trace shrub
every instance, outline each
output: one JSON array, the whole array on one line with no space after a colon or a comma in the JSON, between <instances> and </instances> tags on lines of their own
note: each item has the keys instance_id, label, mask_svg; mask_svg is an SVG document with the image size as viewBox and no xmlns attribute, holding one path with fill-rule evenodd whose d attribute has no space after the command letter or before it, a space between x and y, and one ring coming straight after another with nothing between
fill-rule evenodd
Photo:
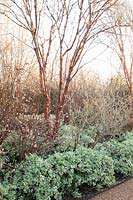
<instances>
[{"instance_id":1,"label":"shrub","mask_svg":"<svg viewBox=\"0 0 133 200\"><path fill-rule=\"evenodd\" d=\"M133 132L127 132L123 134L122 134L121 138L122 136L121 140L125 141L123 140L129 140L133 141Z\"/></svg>"},{"instance_id":2,"label":"shrub","mask_svg":"<svg viewBox=\"0 0 133 200\"><path fill-rule=\"evenodd\" d=\"M6 184L9 186L8 195L5 191L3 195L5 200L28 200L32 199L41 200L49 200L54 199L58 200L62 199L66 191L72 193L77 191L78 187L82 185L82 184L86 184L91 187L92 186L97 188L106 186L111 184L115 181L114 176L113 163L111 158L105 155L100 152L90 149L85 148L81 148L74 152L70 151L65 153L57 153L51 156L44 160L40 157L36 155L27 156L25 161L22 161L16 168L14 172L14 176L10 184ZM2 183L5 184L6 180Z\"/></svg>"},{"instance_id":3,"label":"shrub","mask_svg":"<svg viewBox=\"0 0 133 200\"><path fill-rule=\"evenodd\" d=\"M21 115L15 119L14 124L12 128L9 132L6 138L3 140L2 145L3 148L5 152L6 157L8 158L9 162L14 163L18 162L24 159L27 154L38 152L39 153L44 149L45 141L45 134L44 136L45 128L45 124L42 115Z\"/></svg>"},{"instance_id":4,"label":"shrub","mask_svg":"<svg viewBox=\"0 0 133 200\"><path fill-rule=\"evenodd\" d=\"M12 131L3 142L2 146L4 149L5 153L4 157L7 162L17 163L16 162L18 161L19 157L19 149L21 145L21 139L19 135L16 133L18 132Z\"/></svg>"},{"instance_id":5,"label":"shrub","mask_svg":"<svg viewBox=\"0 0 133 200\"><path fill-rule=\"evenodd\" d=\"M75 88L73 90L75 91L72 97L73 97L68 105L69 109L70 109L71 123L81 128L88 128L88 126L95 126L103 136L107 134L113 136L114 136L124 130L123 129L130 121L129 117L130 109L130 102L129 93L126 82L125 81L122 76L118 75L117 76L103 84L97 77L93 76L87 76L89 77L84 76L80 77L80 84L75 84Z\"/></svg>"},{"instance_id":6,"label":"shrub","mask_svg":"<svg viewBox=\"0 0 133 200\"><path fill-rule=\"evenodd\" d=\"M114 164L116 172L121 173L125 175L133 175L133 140L131 141L132 140L128 140L124 141L122 143L118 143L118 145L114 148L116 149L116 153L113 158L114 160Z\"/></svg>"},{"instance_id":7,"label":"shrub","mask_svg":"<svg viewBox=\"0 0 133 200\"><path fill-rule=\"evenodd\" d=\"M57 146L56 150L62 152L70 150L74 150L78 145L78 142L80 133L80 129L78 127L70 125L62 125L60 128L60 134L61 144Z\"/></svg>"},{"instance_id":8,"label":"shrub","mask_svg":"<svg viewBox=\"0 0 133 200\"><path fill-rule=\"evenodd\" d=\"M98 134L97 129L93 126L91 126L87 129L81 129L75 126L69 125L62 125L60 129L61 140L61 144L57 146L56 150L62 152L70 150L74 150L81 146L87 147L91 147L96 141L99 135Z\"/></svg>"},{"instance_id":9,"label":"shrub","mask_svg":"<svg viewBox=\"0 0 133 200\"><path fill-rule=\"evenodd\" d=\"M128 136L130 139L125 140L121 142L113 140L108 142L104 142L103 144L97 144L95 148L97 150L103 151L107 154L105 155L111 156L114 162L114 168L116 173L118 174L129 175L133 175L133 139L132 139Z\"/></svg>"},{"instance_id":10,"label":"shrub","mask_svg":"<svg viewBox=\"0 0 133 200\"><path fill-rule=\"evenodd\" d=\"M15 195L13 191L11 193L11 185L9 184L5 184L7 183L1 184L0 182L0 199L3 200L16 200L16 199Z\"/></svg>"},{"instance_id":11,"label":"shrub","mask_svg":"<svg viewBox=\"0 0 133 200\"><path fill-rule=\"evenodd\" d=\"M80 177L81 175L81 181L80 185L84 183L87 183L89 186L100 187L98 186L103 187L112 184L114 181L114 171L113 166L112 159L104 154L100 153L97 151L83 147L84 148L81 148L77 149L76 154L76 160L77 164L76 169L77 173L75 173L75 177L76 179L75 184L78 185L76 184L80 181ZM80 176L78 177L79 174Z\"/></svg>"},{"instance_id":12,"label":"shrub","mask_svg":"<svg viewBox=\"0 0 133 200\"><path fill-rule=\"evenodd\" d=\"M89 128L83 130L80 136L80 144L84 146L89 147L93 146L93 144L95 144L100 136L100 134L96 128L97 127L91 126L87 127Z\"/></svg>"}]
</instances>

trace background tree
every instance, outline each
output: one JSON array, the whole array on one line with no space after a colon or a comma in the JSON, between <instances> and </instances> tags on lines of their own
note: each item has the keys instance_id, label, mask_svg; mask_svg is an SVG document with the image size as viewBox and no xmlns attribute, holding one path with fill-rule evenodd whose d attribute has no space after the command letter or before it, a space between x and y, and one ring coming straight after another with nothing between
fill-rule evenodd
<instances>
[{"instance_id":1,"label":"background tree","mask_svg":"<svg viewBox=\"0 0 133 200\"><path fill-rule=\"evenodd\" d=\"M115 20L116 26L113 27L110 33L111 33L111 42L113 45L113 50L117 56L120 63L120 67L124 76L129 90L130 96L130 125L132 130L133 128L133 9L130 4L124 2L119 4L118 5L113 12L115 12L114 13L110 19L113 21L112 23L113 25Z\"/></svg>"}]
</instances>

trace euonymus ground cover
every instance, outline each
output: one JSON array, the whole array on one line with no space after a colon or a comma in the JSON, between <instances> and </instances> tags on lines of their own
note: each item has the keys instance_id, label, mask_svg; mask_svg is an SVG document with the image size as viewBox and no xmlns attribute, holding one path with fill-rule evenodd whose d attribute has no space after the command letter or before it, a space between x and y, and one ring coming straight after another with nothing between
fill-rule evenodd
<instances>
[{"instance_id":1,"label":"euonymus ground cover","mask_svg":"<svg viewBox=\"0 0 133 200\"><path fill-rule=\"evenodd\" d=\"M119 173L128 176L128 175L133 176L133 138L130 134L121 141L114 140L102 143L97 144L94 149L88 148L81 146L75 151L69 151L61 153L59 152L49 156L45 159L35 154L27 156L25 160L16 165L16 167L11 171L5 171L4 177L0 186L0 198L3 200L44 200L53 200L51 199L59 200L63 199L64 196L67 192L75 196L79 196L78 188L84 184L88 185L88 187L92 187L98 189L111 185L115 182L115 175Z\"/></svg>"}]
</instances>

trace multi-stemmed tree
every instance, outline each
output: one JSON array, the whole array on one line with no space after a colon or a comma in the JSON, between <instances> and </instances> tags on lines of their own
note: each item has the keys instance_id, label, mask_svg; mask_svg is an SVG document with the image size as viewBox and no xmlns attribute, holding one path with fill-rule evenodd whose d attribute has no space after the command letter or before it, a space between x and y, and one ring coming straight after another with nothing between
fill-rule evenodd
<instances>
[{"instance_id":1,"label":"multi-stemmed tree","mask_svg":"<svg viewBox=\"0 0 133 200\"><path fill-rule=\"evenodd\" d=\"M87 51L94 42L97 37L102 33L113 28L116 25L108 22L110 21L108 20L110 11L116 6L118 0L55 0L10 0L11 4L9 5L1 2L3 8L2 13L14 22L14 23L23 28L30 33L31 39L31 44L35 53L38 63L39 69L40 83L40 87L45 100L45 106L44 113L46 126L46 130L45 134L48 142L50 142L58 138L59 136L58 132L64 104L65 104L70 84L70 83L75 76L79 70L84 64L83 59ZM52 126L50 117L51 111L51 96L50 91L53 73L56 74L58 82L58 96L55 114L55 118L54 125ZM26 39L30 41L30 37ZM89 53L87 56L89 57Z\"/></svg>"}]
</instances>

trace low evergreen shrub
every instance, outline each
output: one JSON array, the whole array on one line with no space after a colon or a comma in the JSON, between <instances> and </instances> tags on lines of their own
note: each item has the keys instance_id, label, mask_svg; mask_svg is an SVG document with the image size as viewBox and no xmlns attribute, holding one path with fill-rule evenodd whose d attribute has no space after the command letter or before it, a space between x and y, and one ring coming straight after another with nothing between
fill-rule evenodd
<instances>
[{"instance_id":1,"label":"low evergreen shrub","mask_svg":"<svg viewBox=\"0 0 133 200\"><path fill-rule=\"evenodd\" d=\"M95 150L84 148L79 148L75 152L71 151L63 153L56 153L50 156L46 160L36 155L27 156L25 161L23 161L19 164L17 166L13 173L12 178L10 173L6 175L5 179L0 187L0 196L2 200L49 200L53 199L58 200L62 200L65 193L70 193L74 195L78 195L78 187L83 184L87 184L89 188L90 187L101 188L110 185L115 182L113 163L112 159L101 152Z\"/></svg>"},{"instance_id":2,"label":"low evergreen shrub","mask_svg":"<svg viewBox=\"0 0 133 200\"><path fill-rule=\"evenodd\" d=\"M107 155L111 157L112 157L114 165L114 169L116 173L116 174L120 174L128 176L133 176L133 138L128 133L127 139L120 142L115 140L109 141L110 142L105 142L101 144L100 143L95 146L95 149L103 152Z\"/></svg>"}]
</instances>

